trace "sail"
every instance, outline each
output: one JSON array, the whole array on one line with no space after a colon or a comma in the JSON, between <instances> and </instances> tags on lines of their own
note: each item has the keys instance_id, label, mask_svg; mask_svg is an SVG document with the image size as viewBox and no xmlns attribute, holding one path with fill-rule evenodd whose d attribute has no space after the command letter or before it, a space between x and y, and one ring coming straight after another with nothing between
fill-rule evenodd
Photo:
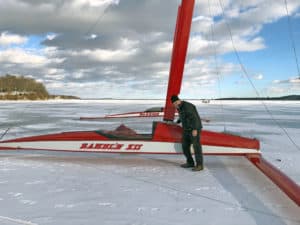
<instances>
[{"instance_id":1,"label":"sail","mask_svg":"<svg viewBox=\"0 0 300 225\"><path fill-rule=\"evenodd\" d=\"M178 9L178 12L176 25L173 43L173 46L171 62L169 79L165 105L164 112L164 121L173 121L175 114L175 109L170 100L172 95L178 95L180 92L183 74L186 56L189 38L193 12L194 6L194 0L182 0L182 2Z\"/></svg>"}]
</instances>

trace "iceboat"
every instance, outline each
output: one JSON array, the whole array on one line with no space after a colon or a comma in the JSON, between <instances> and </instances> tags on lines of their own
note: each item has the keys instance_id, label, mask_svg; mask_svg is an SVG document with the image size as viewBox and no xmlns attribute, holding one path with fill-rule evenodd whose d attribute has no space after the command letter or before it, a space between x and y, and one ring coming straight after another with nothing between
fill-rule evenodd
<instances>
[{"instance_id":1,"label":"iceboat","mask_svg":"<svg viewBox=\"0 0 300 225\"><path fill-rule=\"evenodd\" d=\"M51 134L19 138L0 142L0 150L35 150L58 151L85 152L117 153L170 154L182 154L181 143L182 128L175 124L160 122L153 122L152 134L140 134L122 124L114 130L76 131ZM228 134L203 130L201 136L201 142L203 146L203 150L204 154L215 155L234 155L259 154L259 142L255 139L246 138Z\"/></svg>"},{"instance_id":2,"label":"iceboat","mask_svg":"<svg viewBox=\"0 0 300 225\"><path fill-rule=\"evenodd\" d=\"M183 0L178 9L178 12L174 38L169 80L165 106L163 109L163 122L153 122L152 134L139 134L129 128L122 126L113 131L98 130L92 131L75 131L27 137L13 139L0 142L0 149L17 150L35 150L58 151L85 152L133 153L177 154L181 153L181 138L182 128L178 125L172 123L175 117L176 110L170 100L170 96L176 94L177 96L180 92L189 38L194 6L194 0ZM256 154L260 153L258 140L227 134L203 130L201 136L201 140L204 154L223 154L227 155ZM149 115L153 116L153 110L142 115L148 116Z\"/></svg>"},{"instance_id":3,"label":"iceboat","mask_svg":"<svg viewBox=\"0 0 300 225\"><path fill-rule=\"evenodd\" d=\"M80 120L95 120L113 119L132 118L152 118L163 117L164 115L164 108L162 107L153 107L143 111L133 112L122 113L114 114L110 114L103 116L94 117L90 117L84 116L80 117ZM175 112L175 116L178 116L178 112Z\"/></svg>"},{"instance_id":4,"label":"iceboat","mask_svg":"<svg viewBox=\"0 0 300 225\"><path fill-rule=\"evenodd\" d=\"M80 120L95 121L100 121L108 119L118 119L137 118L163 118L164 116L164 107L151 107L153 108L149 108L144 111L136 112L131 112L114 114L110 114L103 116L96 117L84 116L80 117ZM206 122L206 123L210 122L210 120L205 118L201 118L202 122ZM175 117L178 117L179 115L176 109L175 113Z\"/></svg>"},{"instance_id":5,"label":"iceboat","mask_svg":"<svg viewBox=\"0 0 300 225\"><path fill-rule=\"evenodd\" d=\"M163 154L177 154L181 153L181 137L182 129L179 125L172 123L175 115L175 109L170 100L171 95L179 95L180 91L189 37L194 5L194 0L182 0L180 7L179 5L174 38L169 80L164 111L164 121L153 122L152 133L148 134L139 134L133 130L123 125L112 131L101 130L89 131L75 131L11 139L13 140L5 140L0 142L0 151L29 151L36 150L92 153L91 152L124 153ZM268 162L261 157L259 140L228 134L202 130L201 137L201 142L203 146L203 153L211 155L243 155L267 176L300 207L300 186Z\"/></svg>"}]
</instances>

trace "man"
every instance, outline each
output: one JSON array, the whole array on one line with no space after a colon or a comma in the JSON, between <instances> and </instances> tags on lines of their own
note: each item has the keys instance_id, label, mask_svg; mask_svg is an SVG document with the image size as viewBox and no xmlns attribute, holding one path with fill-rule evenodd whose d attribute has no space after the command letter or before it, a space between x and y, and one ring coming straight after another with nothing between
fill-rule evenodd
<instances>
[{"instance_id":1,"label":"man","mask_svg":"<svg viewBox=\"0 0 300 225\"><path fill-rule=\"evenodd\" d=\"M178 123L182 122L183 131L182 140L182 144L183 152L186 158L186 163L180 166L184 168L189 168L193 167L192 171L199 171L203 170L203 164L202 147L200 143L200 135L202 127L201 120L196 108L193 104L179 99L177 95L173 95L171 98L171 101L179 113L179 118ZM190 150L191 143L194 149L195 154L196 166Z\"/></svg>"}]
</instances>

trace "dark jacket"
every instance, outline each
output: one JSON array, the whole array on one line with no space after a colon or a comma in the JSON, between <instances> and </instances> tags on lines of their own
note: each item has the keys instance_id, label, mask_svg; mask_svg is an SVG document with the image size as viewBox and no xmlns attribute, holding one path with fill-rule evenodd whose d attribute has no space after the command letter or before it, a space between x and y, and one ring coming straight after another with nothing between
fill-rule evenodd
<instances>
[{"instance_id":1,"label":"dark jacket","mask_svg":"<svg viewBox=\"0 0 300 225\"><path fill-rule=\"evenodd\" d=\"M190 130L200 130L202 129L202 125L200 117L195 106L191 103L184 101L182 101L182 102L178 109L179 114L179 118L178 122L181 122L182 124L183 129L187 131Z\"/></svg>"}]
</instances>

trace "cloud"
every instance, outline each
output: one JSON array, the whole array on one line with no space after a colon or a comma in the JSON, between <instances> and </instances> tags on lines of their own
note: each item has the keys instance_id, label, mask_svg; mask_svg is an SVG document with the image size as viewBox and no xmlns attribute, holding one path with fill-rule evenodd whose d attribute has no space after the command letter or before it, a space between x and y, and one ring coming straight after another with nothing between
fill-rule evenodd
<instances>
[{"instance_id":1,"label":"cloud","mask_svg":"<svg viewBox=\"0 0 300 225\"><path fill-rule=\"evenodd\" d=\"M119 4L119 1L117 0L75 0L71 3L76 7L99 7L112 4Z\"/></svg>"},{"instance_id":2,"label":"cloud","mask_svg":"<svg viewBox=\"0 0 300 225\"><path fill-rule=\"evenodd\" d=\"M20 35L12 34L8 33L10 32L5 31L0 34L0 47L1 45L3 46L7 46L13 44L22 44L26 43L28 39L25 37Z\"/></svg>"},{"instance_id":3,"label":"cloud","mask_svg":"<svg viewBox=\"0 0 300 225\"><path fill-rule=\"evenodd\" d=\"M172 42L164 42L162 43L161 43L157 45L155 50L157 54L170 54L172 52L173 44Z\"/></svg>"},{"instance_id":4,"label":"cloud","mask_svg":"<svg viewBox=\"0 0 300 225\"><path fill-rule=\"evenodd\" d=\"M273 80L271 86L267 88L268 95L271 96L282 95L286 95L286 93L299 93L300 91L300 81L299 77L290 77L289 79L281 80Z\"/></svg>"},{"instance_id":5,"label":"cloud","mask_svg":"<svg viewBox=\"0 0 300 225\"><path fill-rule=\"evenodd\" d=\"M296 84L300 83L300 78L298 77L291 77L291 78L284 80L273 80L273 82L271 83L276 84Z\"/></svg>"},{"instance_id":6,"label":"cloud","mask_svg":"<svg viewBox=\"0 0 300 225\"><path fill-rule=\"evenodd\" d=\"M179 0L174 1L144 0L135 1L129 0L72 0L66 1L56 0L48 1L22 0L7 0L0 8L0 25L1 29L0 45L5 47L0 50L0 74L12 73L29 74L35 78L43 80L50 91L54 93L63 91L65 94L76 95L83 97L99 97L145 96L164 97L167 85L175 24ZM281 2L256 0L233 1L223 0L224 16L220 6L219 0L211 0L208 7L208 1L196 1L188 53L185 69L184 86L186 92L190 86L194 89L189 93L198 96L204 93L196 86L201 84L207 90L217 82L218 76L229 77L239 70L239 66L222 59L221 57L234 51L229 32L229 28L232 35L234 46L239 53L253 52L267 48L267 44L260 34L264 26L279 20L287 15ZM291 15L295 14L300 5L299 0L289 0L289 9ZM32 47L22 47L21 44L33 44L32 36L42 37L41 42ZM214 54L218 55L218 69L215 65ZM256 78L262 79L260 75ZM9 45L18 45L13 47Z\"/></svg>"},{"instance_id":7,"label":"cloud","mask_svg":"<svg viewBox=\"0 0 300 225\"><path fill-rule=\"evenodd\" d=\"M58 35L53 33L49 34L46 36L47 41L48 40L51 41L55 39Z\"/></svg>"},{"instance_id":8,"label":"cloud","mask_svg":"<svg viewBox=\"0 0 300 225\"><path fill-rule=\"evenodd\" d=\"M298 77L299 78L294 78L290 79L290 83L297 84L299 84L300 82L300 78Z\"/></svg>"},{"instance_id":9,"label":"cloud","mask_svg":"<svg viewBox=\"0 0 300 225\"><path fill-rule=\"evenodd\" d=\"M29 67L41 67L47 64L47 58L43 56L37 55L37 54L25 51L22 49L16 48L18 49L9 49L2 51L0 51L0 62L3 63L20 64L25 65Z\"/></svg>"},{"instance_id":10,"label":"cloud","mask_svg":"<svg viewBox=\"0 0 300 225\"><path fill-rule=\"evenodd\" d=\"M253 79L257 80L261 80L265 77L261 74L257 74L253 76Z\"/></svg>"},{"instance_id":11,"label":"cloud","mask_svg":"<svg viewBox=\"0 0 300 225\"><path fill-rule=\"evenodd\" d=\"M286 87L271 86L268 91L268 92L270 96L274 96L275 94L275 96L280 94L281 95L287 93L287 91Z\"/></svg>"},{"instance_id":12,"label":"cloud","mask_svg":"<svg viewBox=\"0 0 300 225\"><path fill-rule=\"evenodd\" d=\"M94 50L84 50L80 52L71 52L70 55L80 57L86 57L92 60L102 62L108 62L112 63L117 62L121 62L130 59L130 58L138 53L138 49L124 50L110 50L96 49Z\"/></svg>"}]
</instances>

